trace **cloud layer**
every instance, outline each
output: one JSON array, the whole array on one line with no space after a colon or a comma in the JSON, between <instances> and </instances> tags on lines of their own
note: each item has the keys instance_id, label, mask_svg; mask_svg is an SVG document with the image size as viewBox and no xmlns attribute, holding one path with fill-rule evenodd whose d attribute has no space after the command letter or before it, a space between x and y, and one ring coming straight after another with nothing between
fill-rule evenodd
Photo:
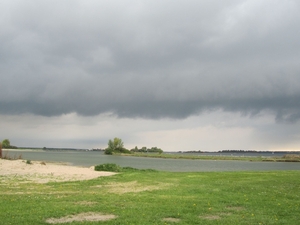
<instances>
[{"instance_id":1,"label":"cloud layer","mask_svg":"<svg viewBox=\"0 0 300 225\"><path fill-rule=\"evenodd\" d=\"M75 0L55 1L31 1L5 0L0 3L0 92L0 115L17 115L29 114L39 116L51 117L75 114L85 117L110 114L120 118L139 118L155 120L168 118L181 120L211 112L229 112L235 114L251 116L266 113L279 122L296 123L300 117L300 41L300 17L299 13L300 3L296 0L268 0L264 1L256 0L198 1L194 0L184 1L147 1L79 1Z\"/></svg>"},{"instance_id":2,"label":"cloud layer","mask_svg":"<svg viewBox=\"0 0 300 225\"><path fill-rule=\"evenodd\" d=\"M299 119L300 111L298 102L300 95L299 31L300 17L298 11L300 5L298 1L252 1L191 1L185 2L163 1L62 1L58 2L46 1L4 1L1 8L0 65L1 81L0 113L31 113L39 115L51 116L75 112L86 116L112 112L121 117L135 117L158 118L164 117L183 118L199 113L205 109L221 109L246 113L256 113L267 108L277 114L277 119L294 121Z\"/></svg>"}]
</instances>

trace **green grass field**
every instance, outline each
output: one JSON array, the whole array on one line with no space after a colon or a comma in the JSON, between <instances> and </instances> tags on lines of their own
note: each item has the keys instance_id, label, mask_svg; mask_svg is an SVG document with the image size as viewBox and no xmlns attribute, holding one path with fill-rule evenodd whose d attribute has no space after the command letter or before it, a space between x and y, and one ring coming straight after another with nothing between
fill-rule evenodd
<instances>
[{"instance_id":1,"label":"green grass field","mask_svg":"<svg viewBox=\"0 0 300 225\"><path fill-rule=\"evenodd\" d=\"M109 177L101 177L96 179L85 181L40 184L36 183L29 183L19 178L0 176L0 224L47 224L47 219L51 218L55 219L90 212L116 216L106 221L90 221L72 222L66 224L135 224L139 225L150 224L218 224L226 225L241 224L263 224L268 225L275 224L299 225L300 207L300 171L245 172L207 172L183 173L148 171L128 171Z\"/></svg>"}]
</instances>

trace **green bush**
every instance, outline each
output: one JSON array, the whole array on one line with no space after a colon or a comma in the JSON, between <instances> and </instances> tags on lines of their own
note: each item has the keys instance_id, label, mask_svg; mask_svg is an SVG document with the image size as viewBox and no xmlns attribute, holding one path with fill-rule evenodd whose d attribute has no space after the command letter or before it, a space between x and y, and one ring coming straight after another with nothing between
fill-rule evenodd
<instances>
[{"instance_id":1,"label":"green bush","mask_svg":"<svg viewBox=\"0 0 300 225\"><path fill-rule=\"evenodd\" d=\"M129 150L125 148L121 148L119 151L119 153L131 154L133 153Z\"/></svg>"},{"instance_id":2,"label":"green bush","mask_svg":"<svg viewBox=\"0 0 300 225\"><path fill-rule=\"evenodd\" d=\"M113 150L112 150L108 148L106 149L105 150L105 154L110 155L114 154L113 153Z\"/></svg>"},{"instance_id":3,"label":"green bush","mask_svg":"<svg viewBox=\"0 0 300 225\"><path fill-rule=\"evenodd\" d=\"M95 167L95 171L102 171L119 172L133 172L138 171L153 172L157 172L156 170L150 169L140 169L129 167L121 167L115 164L101 164L96 166Z\"/></svg>"},{"instance_id":4,"label":"green bush","mask_svg":"<svg viewBox=\"0 0 300 225\"><path fill-rule=\"evenodd\" d=\"M119 166L115 164L102 164L95 166L95 171L104 171L117 172L121 172L122 170L123 169Z\"/></svg>"},{"instance_id":5,"label":"green bush","mask_svg":"<svg viewBox=\"0 0 300 225\"><path fill-rule=\"evenodd\" d=\"M151 169L139 169L131 167L123 167L122 170L124 172L134 172L138 171L151 172L157 172L157 170Z\"/></svg>"},{"instance_id":6,"label":"green bush","mask_svg":"<svg viewBox=\"0 0 300 225\"><path fill-rule=\"evenodd\" d=\"M123 153L124 154L132 154L132 152L124 148L118 148L113 150L109 148L106 148L104 153L108 155L119 154Z\"/></svg>"}]
</instances>

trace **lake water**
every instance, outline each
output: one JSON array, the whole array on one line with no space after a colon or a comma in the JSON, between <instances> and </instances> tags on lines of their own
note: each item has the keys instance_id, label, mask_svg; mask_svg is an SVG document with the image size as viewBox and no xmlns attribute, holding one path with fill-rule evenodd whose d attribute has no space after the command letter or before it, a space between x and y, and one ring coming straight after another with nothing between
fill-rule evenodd
<instances>
[{"instance_id":1,"label":"lake water","mask_svg":"<svg viewBox=\"0 0 300 225\"><path fill-rule=\"evenodd\" d=\"M123 167L127 166L142 169L154 169L163 171L186 172L209 171L260 171L283 170L300 170L300 162L255 162L245 161L223 160L202 160L168 159L147 158L124 156L104 155L103 152L89 151L45 151L37 150L39 151L31 150L3 150L4 155L6 152L11 156L22 154L22 158L26 160L35 160L53 162L66 162L72 164L72 165L88 167L100 164L109 163L114 163Z\"/></svg>"}]
</instances>

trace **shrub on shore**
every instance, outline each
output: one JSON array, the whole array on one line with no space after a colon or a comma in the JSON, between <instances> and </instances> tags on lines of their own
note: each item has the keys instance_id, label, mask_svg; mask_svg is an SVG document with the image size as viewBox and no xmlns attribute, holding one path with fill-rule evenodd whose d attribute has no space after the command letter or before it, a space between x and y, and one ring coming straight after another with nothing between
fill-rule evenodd
<instances>
[{"instance_id":1,"label":"shrub on shore","mask_svg":"<svg viewBox=\"0 0 300 225\"><path fill-rule=\"evenodd\" d=\"M96 166L95 166L94 170L97 171L104 171L115 172L136 171L151 171L153 172L157 170L149 169L140 169L129 167L122 167L118 165L114 164L101 164Z\"/></svg>"},{"instance_id":2,"label":"shrub on shore","mask_svg":"<svg viewBox=\"0 0 300 225\"><path fill-rule=\"evenodd\" d=\"M95 167L95 171L104 171L117 172L121 172L122 168L119 166L115 164L101 164L96 166Z\"/></svg>"},{"instance_id":3,"label":"shrub on shore","mask_svg":"<svg viewBox=\"0 0 300 225\"><path fill-rule=\"evenodd\" d=\"M109 140L108 142L108 146L105 150L105 154L110 155L114 154L115 153L121 153L130 154L131 152L125 148L124 149L124 144L122 140L119 138L115 137L113 140Z\"/></svg>"}]
</instances>

